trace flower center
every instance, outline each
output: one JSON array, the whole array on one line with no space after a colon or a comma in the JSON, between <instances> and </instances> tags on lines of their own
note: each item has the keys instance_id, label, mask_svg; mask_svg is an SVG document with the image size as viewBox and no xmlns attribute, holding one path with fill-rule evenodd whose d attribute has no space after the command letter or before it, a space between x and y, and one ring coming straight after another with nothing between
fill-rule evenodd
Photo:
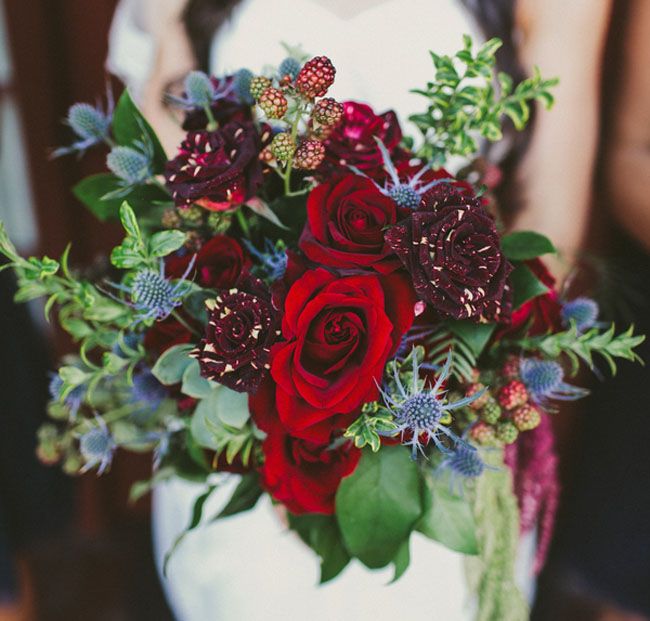
<instances>
[{"instance_id":1,"label":"flower center","mask_svg":"<svg viewBox=\"0 0 650 621\"><path fill-rule=\"evenodd\" d=\"M397 412L397 418L402 420L407 423L410 427L424 429L432 428L438 423L443 414L442 403L438 400L430 392L415 394L402 403Z\"/></svg>"}]
</instances>

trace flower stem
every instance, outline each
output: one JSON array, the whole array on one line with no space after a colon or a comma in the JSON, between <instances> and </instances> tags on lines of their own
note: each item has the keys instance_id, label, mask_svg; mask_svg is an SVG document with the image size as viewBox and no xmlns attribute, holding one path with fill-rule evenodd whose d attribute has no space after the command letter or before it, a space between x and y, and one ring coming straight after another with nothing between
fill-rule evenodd
<instances>
[{"instance_id":1,"label":"flower stem","mask_svg":"<svg viewBox=\"0 0 650 621\"><path fill-rule=\"evenodd\" d=\"M200 337L202 336L199 331L194 328L182 317L178 311L175 310L170 313L180 324L190 332L196 336Z\"/></svg>"},{"instance_id":2,"label":"flower stem","mask_svg":"<svg viewBox=\"0 0 650 621\"><path fill-rule=\"evenodd\" d=\"M218 124L215 118L210 106L208 105L203 107L208 120L207 131L213 131L218 128Z\"/></svg>"},{"instance_id":3,"label":"flower stem","mask_svg":"<svg viewBox=\"0 0 650 621\"><path fill-rule=\"evenodd\" d=\"M236 216L239 224L245 236L249 239L251 239L250 227L242 210L244 206L240 206L236 212Z\"/></svg>"}]
</instances>

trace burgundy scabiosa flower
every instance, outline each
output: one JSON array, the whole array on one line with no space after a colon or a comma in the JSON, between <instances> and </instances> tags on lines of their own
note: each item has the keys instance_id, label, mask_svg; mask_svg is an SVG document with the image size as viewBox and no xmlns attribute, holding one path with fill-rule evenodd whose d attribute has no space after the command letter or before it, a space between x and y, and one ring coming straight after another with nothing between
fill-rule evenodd
<instances>
[{"instance_id":1,"label":"burgundy scabiosa flower","mask_svg":"<svg viewBox=\"0 0 650 621\"><path fill-rule=\"evenodd\" d=\"M412 276L415 289L419 297L444 316L456 319L471 319L482 322L507 320L511 311L511 292L507 279L513 268L501 252L499 239L493 219L482 206L479 199L470 197L447 185L434 187L424 198L422 206L405 220L387 231L385 238Z\"/></svg>"},{"instance_id":2,"label":"burgundy scabiosa flower","mask_svg":"<svg viewBox=\"0 0 650 621\"><path fill-rule=\"evenodd\" d=\"M277 341L279 334L279 318L272 304L270 292L261 280L248 275L235 287L220 292L215 299L205 301L209 312L208 323L204 337L192 355L198 359L203 377L220 383L236 391L254 393L268 371L270 348Z\"/></svg>"},{"instance_id":3,"label":"burgundy scabiosa flower","mask_svg":"<svg viewBox=\"0 0 650 621\"><path fill-rule=\"evenodd\" d=\"M215 131L193 131L188 133L185 140L180 145L178 155L166 165L165 176L167 185L177 206L187 206L194 203L213 211L223 211L242 203L253 196L262 181L262 167L258 157L261 148L260 139L252 123L232 121Z\"/></svg>"}]
</instances>

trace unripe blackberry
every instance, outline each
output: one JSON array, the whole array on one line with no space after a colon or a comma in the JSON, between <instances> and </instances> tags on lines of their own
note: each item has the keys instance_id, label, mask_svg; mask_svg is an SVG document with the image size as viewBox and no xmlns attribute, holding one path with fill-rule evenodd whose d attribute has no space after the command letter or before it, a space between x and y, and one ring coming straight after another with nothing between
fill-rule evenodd
<instances>
[{"instance_id":1,"label":"unripe blackberry","mask_svg":"<svg viewBox=\"0 0 650 621\"><path fill-rule=\"evenodd\" d=\"M251 96L256 100L258 100L266 89L272 86L272 82L269 78L262 76L253 77L250 81L249 89Z\"/></svg>"},{"instance_id":2,"label":"unripe blackberry","mask_svg":"<svg viewBox=\"0 0 650 621\"><path fill-rule=\"evenodd\" d=\"M164 228L173 229L179 228L181 225L181 219L176 210L174 209L166 209L162 215L161 219L161 223Z\"/></svg>"},{"instance_id":3,"label":"unripe blackberry","mask_svg":"<svg viewBox=\"0 0 650 621\"><path fill-rule=\"evenodd\" d=\"M541 414L537 407L529 403L527 403L515 409L512 415L512 421L519 431L528 431L536 428L541 423Z\"/></svg>"},{"instance_id":4,"label":"unripe blackberry","mask_svg":"<svg viewBox=\"0 0 650 621\"><path fill-rule=\"evenodd\" d=\"M179 215L183 222L189 225L200 226L203 222L204 214L204 210L199 207L192 205L193 206L178 208L177 211L178 215Z\"/></svg>"},{"instance_id":5,"label":"unripe blackberry","mask_svg":"<svg viewBox=\"0 0 650 621\"><path fill-rule=\"evenodd\" d=\"M502 411L501 408L495 399L491 397L485 405L480 411L481 419L489 424L495 424L500 419Z\"/></svg>"},{"instance_id":6,"label":"unripe blackberry","mask_svg":"<svg viewBox=\"0 0 650 621\"><path fill-rule=\"evenodd\" d=\"M476 442L481 445L489 445L493 443L496 437L494 427L482 421L479 421L472 426L469 433L470 437Z\"/></svg>"},{"instance_id":7,"label":"unripe blackberry","mask_svg":"<svg viewBox=\"0 0 650 621\"><path fill-rule=\"evenodd\" d=\"M276 135L273 139L271 146L271 150L276 159L282 162L287 162L291 160L296 150L295 142L288 132L283 132Z\"/></svg>"},{"instance_id":8,"label":"unripe blackberry","mask_svg":"<svg viewBox=\"0 0 650 621\"><path fill-rule=\"evenodd\" d=\"M301 143L297 149L294 156L294 166L301 169L310 170L316 169L323 161L325 156L325 147L320 141L308 140Z\"/></svg>"},{"instance_id":9,"label":"unripe blackberry","mask_svg":"<svg viewBox=\"0 0 650 621\"><path fill-rule=\"evenodd\" d=\"M201 235L195 231L188 231L184 245L184 246L189 252L193 253L197 253L201 249L203 242Z\"/></svg>"},{"instance_id":10,"label":"unripe blackberry","mask_svg":"<svg viewBox=\"0 0 650 621\"><path fill-rule=\"evenodd\" d=\"M520 406L527 402L528 398L528 393L524 384L518 380L512 380L501 388L498 394L498 401L502 408L507 410L511 410Z\"/></svg>"},{"instance_id":11,"label":"unripe blackberry","mask_svg":"<svg viewBox=\"0 0 650 621\"><path fill-rule=\"evenodd\" d=\"M474 410L480 410L487 404L490 399L490 395L486 388L483 384L479 383L473 383L468 386L465 393L465 396L468 397L472 396L482 391L484 391L482 395L470 403L469 407Z\"/></svg>"},{"instance_id":12,"label":"unripe blackberry","mask_svg":"<svg viewBox=\"0 0 650 621\"><path fill-rule=\"evenodd\" d=\"M518 379L519 377L520 357L513 354L508 356L504 362L503 367L502 365L501 373L504 378L509 380Z\"/></svg>"},{"instance_id":13,"label":"unripe blackberry","mask_svg":"<svg viewBox=\"0 0 650 621\"><path fill-rule=\"evenodd\" d=\"M295 80L299 73L302 65L299 61L292 57L286 57L280 64L278 69L278 73L280 80L288 76L292 82Z\"/></svg>"},{"instance_id":14,"label":"unripe blackberry","mask_svg":"<svg viewBox=\"0 0 650 621\"><path fill-rule=\"evenodd\" d=\"M268 163L273 161L275 157L270 147L267 147L261 150L258 158L262 161Z\"/></svg>"},{"instance_id":15,"label":"unripe blackberry","mask_svg":"<svg viewBox=\"0 0 650 621\"><path fill-rule=\"evenodd\" d=\"M258 104L267 116L272 119L280 119L287 113L288 102L281 90L272 87L267 87L258 99Z\"/></svg>"},{"instance_id":16,"label":"unripe blackberry","mask_svg":"<svg viewBox=\"0 0 650 621\"><path fill-rule=\"evenodd\" d=\"M332 98L322 98L315 105L312 112L312 117L319 123L326 126L335 126L340 122L343 116L343 105Z\"/></svg>"},{"instance_id":17,"label":"unripe blackberry","mask_svg":"<svg viewBox=\"0 0 650 621\"><path fill-rule=\"evenodd\" d=\"M505 444L511 444L515 442L519 434L517 427L511 422L507 421L496 424L496 435L497 439Z\"/></svg>"},{"instance_id":18,"label":"unripe blackberry","mask_svg":"<svg viewBox=\"0 0 650 621\"><path fill-rule=\"evenodd\" d=\"M318 56L308 61L301 69L296 79L296 89L304 96L311 99L324 96L334 81L336 70L329 58L325 56Z\"/></svg>"}]
</instances>

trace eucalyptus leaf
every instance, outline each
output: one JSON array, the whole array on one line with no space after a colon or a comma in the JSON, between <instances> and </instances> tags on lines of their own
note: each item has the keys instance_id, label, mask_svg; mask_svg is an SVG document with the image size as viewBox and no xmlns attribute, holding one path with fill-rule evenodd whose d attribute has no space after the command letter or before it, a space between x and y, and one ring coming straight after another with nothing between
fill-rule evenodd
<instances>
[{"instance_id":1,"label":"eucalyptus leaf","mask_svg":"<svg viewBox=\"0 0 650 621\"><path fill-rule=\"evenodd\" d=\"M186 368L183 374L181 392L186 395L194 398L201 399L209 396L215 386L212 382L202 377L200 373L200 366L197 359L191 359L190 363Z\"/></svg>"},{"instance_id":2,"label":"eucalyptus leaf","mask_svg":"<svg viewBox=\"0 0 650 621\"><path fill-rule=\"evenodd\" d=\"M188 354L194 349L194 345L184 344L180 344L167 349L158 359L152 369L152 373L158 381L165 385L173 385L181 382L185 371L193 360Z\"/></svg>"},{"instance_id":3,"label":"eucalyptus leaf","mask_svg":"<svg viewBox=\"0 0 650 621\"><path fill-rule=\"evenodd\" d=\"M241 429L250 418L250 414L248 406L248 394L234 391L224 386L220 386L216 394L216 398L217 416L223 423L234 428Z\"/></svg>"}]
</instances>

